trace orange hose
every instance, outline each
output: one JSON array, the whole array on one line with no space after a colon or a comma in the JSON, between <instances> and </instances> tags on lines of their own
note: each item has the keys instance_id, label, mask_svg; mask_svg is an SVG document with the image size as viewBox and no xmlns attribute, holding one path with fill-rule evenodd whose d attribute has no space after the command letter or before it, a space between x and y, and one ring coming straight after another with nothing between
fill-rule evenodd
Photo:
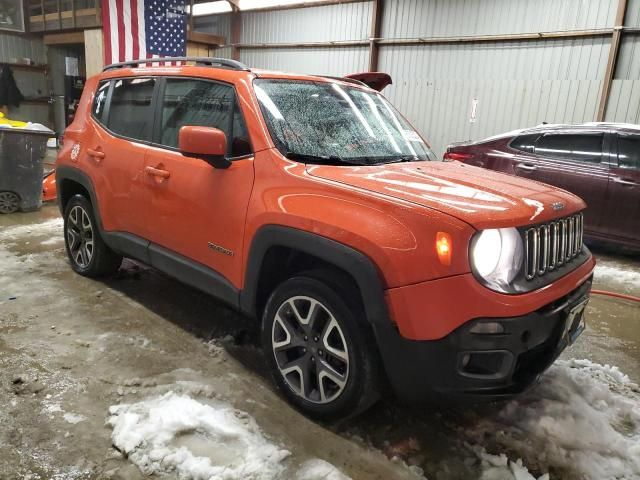
<instances>
[{"instance_id":1,"label":"orange hose","mask_svg":"<svg viewBox=\"0 0 640 480\"><path fill-rule=\"evenodd\" d=\"M640 297L638 297L630 295L618 293L601 290L597 290L593 289L590 293L594 294L613 297L615 298L619 298L640 303Z\"/></svg>"}]
</instances>

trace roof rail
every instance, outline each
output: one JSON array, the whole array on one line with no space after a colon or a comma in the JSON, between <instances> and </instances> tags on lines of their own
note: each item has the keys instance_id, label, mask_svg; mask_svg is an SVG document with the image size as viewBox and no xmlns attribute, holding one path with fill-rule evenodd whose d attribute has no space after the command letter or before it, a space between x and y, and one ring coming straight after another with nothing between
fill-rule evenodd
<instances>
[{"instance_id":1,"label":"roof rail","mask_svg":"<svg viewBox=\"0 0 640 480\"><path fill-rule=\"evenodd\" d=\"M250 71L250 69L244 64L235 60L211 57L162 57L160 58L141 59L130 61L110 64L103 68L103 72L120 68L133 67L151 63L180 62L191 62L201 66L207 66L215 68L220 68L245 71Z\"/></svg>"}]
</instances>

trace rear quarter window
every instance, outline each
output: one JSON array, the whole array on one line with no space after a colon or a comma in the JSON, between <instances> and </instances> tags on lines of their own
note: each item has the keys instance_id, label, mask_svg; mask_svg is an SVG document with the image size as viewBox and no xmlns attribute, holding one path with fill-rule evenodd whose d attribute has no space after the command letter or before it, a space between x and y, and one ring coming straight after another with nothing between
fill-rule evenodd
<instances>
[{"instance_id":1,"label":"rear quarter window","mask_svg":"<svg viewBox=\"0 0 640 480\"><path fill-rule=\"evenodd\" d=\"M530 153L534 153L535 143L538 138L539 138L540 134L531 134L521 135L516 137L510 142L509 146L514 149L525 152Z\"/></svg>"},{"instance_id":2,"label":"rear quarter window","mask_svg":"<svg viewBox=\"0 0 640 480\"><path fill-rule=\"evenodd\" d=\"M110 85L110 81L104 81L99 83L98 87L95 94L93 103L92 108L92 114L95 119L100 123L104 125L106 124L106 111L109 87Z\"/></svg>"}]
</instances>

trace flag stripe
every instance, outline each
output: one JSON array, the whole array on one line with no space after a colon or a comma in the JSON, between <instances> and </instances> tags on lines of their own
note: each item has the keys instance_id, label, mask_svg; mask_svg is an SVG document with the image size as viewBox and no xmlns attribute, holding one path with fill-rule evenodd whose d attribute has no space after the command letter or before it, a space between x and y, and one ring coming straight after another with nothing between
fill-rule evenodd
<instances>
[{"instance_id":1,"label":"flag stripe","mask_svg":"<svg viewBox=\"0 0 640 480\"><path fill-rule=\"evenodd\" d=\"M118 50L119 58L126 59L125 40L124 18L123 11L123 0L116 0L116 5L118 14L117 19L117 24L118 26L116 34L119 42L118 46Z\"/></svg>"},{"instance_id":2,"label":"flag stripe","mask_svg":"<svg viewBox=\"0 0 640 480\"><path fill-rule=\"evenodd\" d=\"M140 58L140 48L139 29L138 4L143 2L140 0L131 0L131 5L130 9L131 15L131 23L132 45L132 58L136 59Z\"/></svg>"},{"instance_id":3,"label":"flag stripe","mask_svg":"<svg viewBox=\"0 0 640 480\"><path fill-rule=\"evenodd\" d=\"M133 50L132 26L131 7L131 0L121 0L122 2L123 35L124 37L125 58L134 58L132 54Z\"/></svg>"},{"instance_id":4,"label":"flag stripe","mask_svg":"<svg viewBox=\"0 0 640 480\"><path fill-rule=\"evenodd\" d=\"M111 58L110 63L114 63L118 62L120 58L119 51L119 37L118 33L119 29L118 22L118 17L117 4L116 0L108 0L110 8L109 10L110 18L110 29L109 34L111 46Z\"/></svg>"}]
</instances>

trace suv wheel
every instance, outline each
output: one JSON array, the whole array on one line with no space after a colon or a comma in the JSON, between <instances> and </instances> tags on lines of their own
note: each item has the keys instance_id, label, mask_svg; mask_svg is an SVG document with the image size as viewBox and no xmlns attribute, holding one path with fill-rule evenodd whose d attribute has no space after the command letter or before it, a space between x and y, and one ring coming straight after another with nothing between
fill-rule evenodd
<instances>
[{"instance_id":1,"label":"suv wheel","mask_svg":"<svg viewBox=\"0 0 640 480\"><path fill-rule=\"evenodd\" d=\"M264 311L262 339L263 347L276 383L292 403L305 413L317 418L338 418L357 413L370 406L377 397L377 353L370 332L360 326L357 321L358 309L348 306L337 293L338 289L331 287L329 283L306 275L286 280L273 292Z\"/></svg>"},{"instance_id":2,"label":"suv wheel","mask_svg":"<svg viewBox=\"0 0 640 480\"><path fill-rule=\"evenodd\" d=\"M82 275L90 277L97 277L111 274L117 272L123 258L106 246L99 233L91 204L83 195L75 195L68 203L65 209L64 222L65 246L73 270Z\"/></svg>"}]
</instances>

